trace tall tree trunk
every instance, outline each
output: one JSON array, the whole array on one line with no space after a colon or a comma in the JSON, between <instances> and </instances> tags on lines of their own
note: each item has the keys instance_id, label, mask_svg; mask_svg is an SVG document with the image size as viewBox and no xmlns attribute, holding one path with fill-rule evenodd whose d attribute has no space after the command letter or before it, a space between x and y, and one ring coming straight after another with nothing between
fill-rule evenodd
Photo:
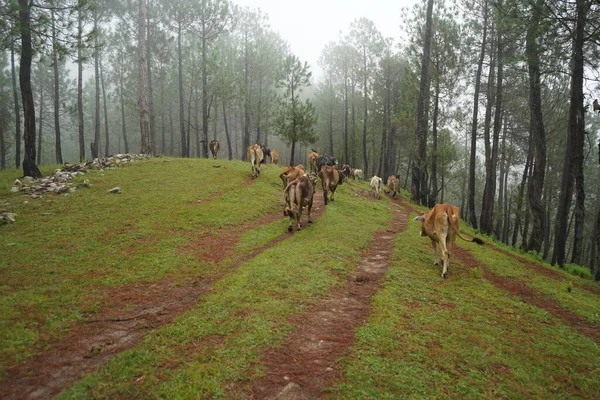
<instances>
[{"instance_id":1,"label":"tall tree trunk","mask_svg":"<svg viewBox=\"0 0 600 400\"><path fill-rule=\"evenodd\" d=\"M531 166L533 154L532 149L532 141L530 136L528 148L528 155L525 166L523 174L522 181L519 187L517 198L517 205L514 229L512 239L512 246L515 246L518 238L518 234L520 229L521 219L521 214L525 189Z\"/></svg>"},{"instance_id":2,"label":"tall tree trunk","mask_svg":"<svg viewBox=\"0 0 600 400\"><path fill-rule=\"evenodd\" d=\"M63 164L60 124L60 94L59 75L57 43L57 36L55 22L55 13L54 8L51 8L51 25L53 45L52 54L54 78L54 115L55 137L55 157L57 164Z\"/></svg>"},{"instance_id":3,"label":"tall tree trunk","mask_svg":"<svg viewBox=\"0 0 600 400\"><path fill-rule=\"evenodd\" d=\"M15 54L14 49L11 48L11 68L12 82L13 96L15 116L15 167L20 169L21 163L21 117L18 96L17 83L15 61Z\"/></svg>"},{"instance_id":4,"label":"tall tree trunk","mask_svg":"<svg viewBox=\"0 0 600 400\"><path fill-rule=\"evenodd\" d=\"M203 134L202 139L202 158L208 158L208 145L209 115L210 110L209 107L208 82L207 60L208 56L207 40L206 35L205 28L203 25L202 36L202 85L202 130Z\"/></svg>"},{"instance_id":5,"label":"tall tree trunk","mask_svg":"<svg viewBox=\"0 0 600 400\"><path fill-rule=\"evenodd\" d=\"M126 154L130 153L129 152L129 147L126 126L126 119L125 108L124 95L123 72L123 63L120 59L119 64L119 88L120 98L121 114L122 130L122 134L124 142L124 149Z\"/></svg>"},{"instance_id":6,"label":"tall tree trunk","mask_svg":"<svg viewBox=\"0 0 600 400\"><path fill-rule=\"evenodd\" d=\"M523 225L522 238L522 243L520 247L521 250L525 250L526 248L529 229L530 221L530 202L525 202L525 217ZM533 168L533 164L529 170L528 182L532 181ZM530 196L528 187L527 189L527 196ZM533 162L533 155L532 160Z\"/></svg>"},{"instance_id":7,"label":"tall tree trunk","mask_svg":"<svg viewBox=\"0 0 600 400\"><path fill-rule=\"evenodd\" d=\"M367 141L367 133L368 111L368 102L367 79L367 65L366 48L363 48L364 71L363 82L363 106L364 108L363 113L364 117L363 122L363 133L362 144L364 164L364 172L365 176L368 176L368 164ZM434 0L429 0L432 2Z\"/></svg>"},{"instance_id":8,"label":"tall tree trunk","mask_svg":"<svg viewBox=\"0 0 600 400\"><path fill-rule=\"evenodd\" d=\"M429 69L431 45L432 18L433 0L428 0L427 11L427 17L425 29L425 34L421 64L421 68L420 87L417 112L416 143L417 141L416 151L412 161L411 200L416 203L422 204L422 166L426 156L427 128L428 117L426 111L426 103L428 100L427 96L429 84Z\"/></svg>"},{"instance_id":9,"label":"tall tree trunk","mask_svg":"<svg viewBox=\"0 0 600 400\"><path fill-rule=\"evenodd\" d=\"M495 231L498 239L500 239L503 231L504 217L504 195L505 189L504 182L505 184L506 150L506 144L507 128L508 124L505 120L503 128L502 140L501 149L500 172L499 181L500 182L498 200L498 217L496 223Z\"/></svg>"},{"instance_id":10,"label":"tall tree trunk","mask_svg":"<svg viewBox=\"0 0 600 400\"><path fill-rule=\"evenodd\" d=\"M5 170L6 168L6 146L4 132L4 128L5 122L2 116L0 116L0 170Z\"/></svg>"},{"instance_id":11,"label":"tall tree trunk","mask_svg":"<svg viewBox=\"0 0 600 400\"><path fill-rule=\"evenodd\" d=\"M576 179L576 185L575 228L574 248L572 262L578 262L581 252L583 228L584 205L583 168L584 124L583 93L583 84L584 62L583 50L587 7L586 6L587 0L576 0L577 14L572 54L570 63L571 73L569 123L562 180L556 219L554 252L552 263L556 263L562 268L565 263L565 254L567 219L570 208L573 189L573 180Z\"/></svg>"},{"instance_id":12,"label":"tall tree trunk","mask_svg":"<svg viewBox=\"0 0 600 400\"><path fill-rule=\"evenodd\" d=\"M232 144L229 131L228 124L226 108L226 104L224 100L222 103L223 115L223 119L226 138L228 149L228 159L232 161L233 155L232 148Z\"/></svg>"},{"instance_id":13,"label":"tall tree trunk","mask_svg":"<svg viewBox=\"0 0 600 400\"><path fill-rule=\"evenodd\" d=\"M176 153L174 153L175 133L174 123L173 120L172 103L169 103L169 114L170 134L170 151L169 155L172 156Z\"/></svg>"},{"instance_id":14,"label":"tall tree trunk","mask_svg":"<svg viewBox=\"0 0 600 400\"><path fill-rule=\"evenodd\" d=\"M351 153L352 165L357 165L356 156L356 122L355 97L355 84L353 81L352 89L352 93L351 100L352 98L351 115L352 134L351 141ZM366 177L366 173L364 176Z\"/></svg>"},{"instance_id":15,"label":"tall tree trunk","mask_svg":"<svg viewBox=\"0 0 600 400\"><path fill-rule=\"evenodd\" d=\"M332 81L330 76L329 83L329 102L328 125L329 148L330 154L334 154L334 142L333 138L334 134L333 129L333 107L334 97L333 86Z\"/></svg>"},{"instance_id":16,"label":"tall tree trunk","mask_svg":"<svg viewBox=\"0 0 600 400\"><path fill-rule=\"evenodd\" d=\"M243 133L242 160L247 161L247 152L245 151L250 145L250 132L249 128L250 122L250 96L249 73L249 66L248 43L248 34L249 33L245 32L244 43L244 85L245 89L244 98L244 122Z\"/></svg>"},{"instance_id":17,"label":"tall tree trunk","mask_svg":"<svg viewBox=\"0 0 600 400\"><path fill-rule=\"evenodd\" d=\"M594 236L596 252L596 259L593 263L592 270L594 278L596 281L600 280L600 226L600 199L597 199L597 213L594 230L595 234ZM598 144L598 165L597 182L600 183L600 141Z\"/></svg>"},{"instance_id":18,"label":"tall tree trunk","mask_svg":"<svg viewBox=\"0 0 600 400\"><path fill-rule=\"evenodd\" d=\"M431 156L432 162L431 187L432 187L429 197L429 207L433 207L437 203L438 187L437 177L438 141L438 124L439 104L440 92L439 69L436 75L434 102L432 130L433 147Z\"/></svg>"},{"instance_id":19,"label":"tall tree trunk","mask_svg":"<svg viewBox=\"0 0 600 400\"><path fill-rule=\"evenodd\" d=\"M82 12L79 8L78 13L78 22L77 45L77 51L78 55L77 62L78 75L77 82L77 92L78 130L79 152L79 159L81 163L85 158L85 135L84 126L83 103L83 56L82 52L83 46L82 42L83 30L82 22L83 16Z\"/></svg>"},{"instance_id":20,"label":"tall tree trunk","mask_svg":"<svg viewBox=\"0 0 600 400\"><path fill-rule=\"evenodd\" d=\"M201 157L201 143L200 132L198 128L196 128L195 132L196 134L195 136L196 140L196 155L197 157ZM196 127L200 126L199 125L199 113L200 109L198 106L199 101L199 97L197 93L196 92L195 101L195 113L194 111L195 119L195 123ZM204 143L206 143L206 139ZM190 103L191 105L191 100Z\"/></svg>"},{"instance_id":21,"label":"tall tree trunk","mask_svg":"<svg viewBox=\"0 0 600 400\"><path fill-rule=\"evenodd\" d=\"M164 73L161 72L163 79L160 79L161 101L161 145L160 154L165 155L166 153L166 139L165 118L165 114L164 93Z\"/></svg>"},{"instance_id":22,"label":"tall tree trunk","mask_svg":"<svg viewBox=\"0 0 600 400\"><path fill-rule=\"evenodd\" d=\"M344 71L344 163L350 163L349 152L348 133L349 115L348 82L348 78L347 67Z\"/></svg>"},{"instance_id":23,"label":"tall tree trunk","mask_svg":"<svg viewBox=\"0 0 600 400\"><path fill-rule=\"evenodd\" d=\"M488 167L488 160L486 160L486 181L484 191L480 229L485 233L492 234L494 227L494 212L497 174L498 148L502 119L503 69L503 51L502 20L498 22L497 46L497 80L493 131L491 155L489 162L489 170ZM502 0L498 1L498 8L502 10Z\"/></svg>"},{"instance_id":24,"label":"tall tree trunk","mask_svg":"<svg viewBox=\"0 0 600 400\"><path fill-rule=\"evenodd\" d=\"M146 38L147 42L146 49L147 57L147 61L148 91L149 109L150 127L149 148L150 154L157 155L156 144L156 137L157 131L156 126L154 105L153 98L152 69L152 65L151 52L152 46L150 30L150 17L148 12L146 23L147 21L146 32L147 36Z\"/></svg>"},{"instance_id":25,"label":"tall tree trunk","mask_svg":"<svg viewBox=\"0 0 600 400\"><path fill-rule=\"evenodd\" d=\"M141 143L140 153L148 155L151 154L150 144L151 138L151 132L150 119L148 75L146 36L147 6L146 0L139 0L138 19L138 68L139 74L138 97L138 102L140 117Z\"/></svg>"},{"instance_id":26,"label":"tall tree trunk","mask_svg":"<svg viewBox=\"0 0 600 400\"><path fill-rule=\"evenodd\" d=\"M33 52L30 25L30 10L28 0L19 0L20 34L21 32L21 61L19 75L19 81L21 89L23 107L24 125L24 151L23 168L24 176L30 176L34 178L41 178L42 175L36 163L36 150L35 146L36 132L35 110L31 82L31 65Z\"/></svg>"},{"instance_id":27,"label":"tall tree trunk","mask_svg":"<svg viewBox=\"0 0 600 400\"><path fill-rule=\"evenodd\" d=\"M473 105L473 115L471 131L471 143L470 150L469 173L468 198L467 204L468 212L468 220L472 227L476 229L478 228L475 206L475 193L476 171L476 149L477 131L478 119L479 97L483 64L485 57L485 50L487 43L488 7L487 0L484 3L484 11L482 41L476 76L475 77L475 88Z\"/></svg>"},{"instance_id":28,"label":"tall tree trunk","mask_svg":"<svg viewBox=\"0 0 600 400\"><path fill-rule=\"evenodd\" d=\"M109 150L110 145L109 130L108 119L107 100L105 87L105 83L103 75L103 67L102 62L103 61L99 60L101 87L103 99L104 122L105 128L105 154L107 157L110 153L110 148Z\"/></svg>"},{"instance_id":29,"label":"tall tree trunk","mask_svg":"<svg viewBox=\"0 0 600 400\"><path fill-rule=\"evenodd\" d=\"M97 33L94 38L94 60L95 82L95 110L94 133L94 142L91 144L92 158L100 158L100 88L99 65L99 48L100 46ZM94 8L94 31L98 32L98 10Z\"/></svg>"},{"instance_id":30,"label":"tall tree trunk","mask_svg":"<svg viewBox=\"0 0 600 400\"><path fill-rule=\"evenodd\" d=\"M40 101L39 122L38 133L37 160L37 164L40 165L42 164L41 160L42 146L42 136L44 105L44 95L43 86L44 85L40 84L40 98L39 103Z\"/></svg>"},{"instance_id":31,"label":"tall tree trunk","mask_svg":"<svg viewBox=\"0 0 600 400\"><path fill-rule=\"evenodd\" d=\"M178 28L178 75L179 97L179 119L181 138L181 157L186 157L187 153L186 145L187 139L185 128L184 111L184 88L183 83L182 46L181 42L182 38L182 30L181 23L179 23Z\"/></svg>"},{"instance_id":32,"label":"tall tree trunk","mask_svg":"<svg viewBox=\"0 0 600 400\"><path fill-rule=\"evenodd\" d=\"M539 52L536 41L540 34L539 27L541 15L538 10L543 6L543 0L537 0L532 12L532 17L528 26L526 41L526 50L528 62L529 80L529 89L530 125L533 148L533 167L532 178L529 182L529 200L533 221L532 232L525 250L532 250L540 253L545 233L545 223L544 208L542 201L546 165L546 143L541 101L539 57Z\"/></svg>"},{"instance_id":33,"label":"tall tree trunk","mask_svg":"<svg viewBox=\"0 0 600 400\"><path fill-rule=\"evenodd\" d=\"M259 74L258 87L258 98L256 122L256 143L261 144L261 125L262 103L262 82L263 78L262 74Z\"/></svg>"}]
</instances>

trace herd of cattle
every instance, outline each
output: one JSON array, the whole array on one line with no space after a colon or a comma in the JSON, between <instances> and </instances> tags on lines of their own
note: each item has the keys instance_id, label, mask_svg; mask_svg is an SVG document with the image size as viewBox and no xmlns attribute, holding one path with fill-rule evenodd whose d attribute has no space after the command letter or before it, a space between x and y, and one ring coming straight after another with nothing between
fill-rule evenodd
<instances>
[{"instance_id":1,"label":"herd of cattle","mask_svg":"<svg viewBox=\"0 0 600 400\"><path fill-rule=\"evenodd\" d=\"M295 222L297 231L301 229L301 218L303 207L307 210L308 223L312 223L311 212L318 179L321 183L325 205L330 201L334 201L334 195L338 185L350 178L363 180L363 173L361 169L352 168L348 165L339 166L335 157L326 154L320 155L314 150L308 155L309 173L302 164L286 167L279 176L283 183L285 206L283 214L290 217L288 231L292 231ZM450 253L457 236L468 242L459 232L460 214L458 207L448 204L437 204L428 212L417 217L413 220L421 223L421 236L426 236L430 238L435 254L434 266L442 264L442 278L447 277ZM277 164L279 159L278 153L273 149L256 144L248 147L248 158L252 167L252 177L256 178L260 173L260 166L269 157L272 164ZM383 189L383 180L377 176L373 176L370 181L370 185L373 196L378 200ZM399 180L397 176L391 175L387 180L388 194L394 198L399 188ZM214 159L218 157L219 143L216 139L210 142L210 149ZM481 245L483 241L474 237L471 241Z\"/></svg>"}]
</instances>

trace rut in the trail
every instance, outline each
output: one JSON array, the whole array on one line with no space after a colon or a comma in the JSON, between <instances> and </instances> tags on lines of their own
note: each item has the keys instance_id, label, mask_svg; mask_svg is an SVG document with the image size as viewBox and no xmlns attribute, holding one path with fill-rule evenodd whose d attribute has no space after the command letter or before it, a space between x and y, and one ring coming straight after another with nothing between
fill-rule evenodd
<instances>
[{"instance_id":1,"label":"rut in the trail","mask_svg":"<svg viewBox=\"0 0 600 400\"><path fill-rule=\"evenodd\" d=\"M406 229L407 213L396 206L391 206L394 216L390 227L375 234L370 248L365 251L355 271L339 289L333 291L317 304L305 312L289 318L297 327L280 348L267 350L263 355L259 363L265 367L265 376L252 383L251 387L234 387L229 394L237 398L263 399L268 398L291 399L305 399L317 397L337 379L342 378L335 362L346 353L354 340L355 330L364 323L370 309L370 298L380 287L380 280L387 271L394 246L394 241L396 234Z\"/></svg>"},{"instance_id":2,"label":"rut in the trail","mask_svg":"<svg viewBox=\"0 0 600 400\"><path fill-rule=\"evenodd\" d=\"M457 259L470 268L478 267L482 267L484 272L484 278L491 282L495 286L512 294L521 298L523 302L530 304L546 311L550 314L560 319L576 331L600 344L600 331L597 324L593 324L589 322L584 318L571 312L563 307L555 300L542 293L530 288L521 280L514 278L508 278L498 275L493 272L484 264L475 259L472 254L465 250L456 246L454 249L454 253Z\"/></svg>"},{"instance_id":3,"label":"rut in the trail","mask_svg":"<svg viewBox=\"0 0 600 400\"><path fill-rule=\"evenodd\" d=\"M211 289L216 281L239 266L292 235L286 231L262 247L254 250L250 254L236 255L223 251L223 243L228 243L230 248L234 249L237 242L244 232L284 217L278 212L263 217L249 224L222 231L218 234L201 236L198 242L205 251L199 252L197 256L208 262L214 263L219 270L214 276L201 282L175 283L167 278L149 285L145 284L121 287L114 290L106 297L111 299L113 306L103 308L90 322L74 324L67 336L47 344L50 350L43 351L27 363L12 368L6 371L0 384L0 399L44 399L52 397L117 354L134 346L150 331L168 323L186 310L199 302ZM314 199L312 216L315 221L324 211L322 192L316 192ZM130 310L125 316L122 312L125 303ZM305 215L301 223L306 224ZM220 251L209 251L213 247ZM184 250L193 249L193 245Z\"/></svg>"}]
</instances>

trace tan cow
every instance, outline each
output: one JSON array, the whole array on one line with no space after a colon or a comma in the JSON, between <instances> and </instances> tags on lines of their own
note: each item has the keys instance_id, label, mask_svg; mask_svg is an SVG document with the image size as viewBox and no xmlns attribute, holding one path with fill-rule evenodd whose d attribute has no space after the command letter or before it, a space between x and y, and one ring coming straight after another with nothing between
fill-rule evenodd
<instances>
[{"instance_id":1,"label":"tan cow","mask_svg":"<svg viewBox=\"0 0 600 400\"><path fill-rule=\"evenodd\" d=\"M220 145L219 141L215 139L216 140L211 140L209 143L209 147L213 157L213 159L217 159L219 150L220 150Z\"/></svg>"},{"instance_id":2,"label":"tan cow","mask_svg":"<svg viewBox=\"0 0 600 400\"><path fill-rule=\"evenodd\" d=\"M285 206L283 214L290 217L290 223L288 227L288 231L293 231L293 224L295 219L297 230L302 229L300 221L303 207L307 208L308 223L312 223L311 212L316 181L307 174L304 174L289 183L284 190Z\"/></svg>"},{"instance_id":3,"label":"tan cow","mask_svg":"<svg viewBox=\"0 0 600 400\"><path fill-rule=\"evenodd\" d=\"M373 176L371 179L370 184L371 189L373 190L373 194L376 199L380 199L380 193L383 187L383 182L381 178L377 176Z\"/></svg>"},{"instance_id":4,"label":"tan cow","mask_svg":"<svg viewBox=\"0 0 600 400\"><path fill-rule=\"evenodd\" d=\"M318 153L313 151L308 156L308 162L310 170L311 173L315 173L318 172L316 163L318 158L319 158L319 154Z\"/></svg>"},{"instance_id":5,"label":"tan cow","mask_svg":"<svg viewBox=\"0 0 600 400\"><path fill-rule=\"evenodd\" d=\"M284 188L292 181L296 179L300 176L306 173L303 164L299 164L295 167L290 166L285 168L279 176L282 182Z\"/></svg>"},{"instance_id":6,"label":"tan cow","mask_svg":"<svg viewBox=\"0 0 600 400\"><path fill-rule=\"evenodd\" d=\"M387 186L389 191L389 195L393 198L395 198L396 194L399 189L399 180L396 176L392 175L388 177Z\"/></svg>"},{"instance_id":7,"label":"tan cow","mask_svg":"<svg viewBox=\"0 0 600 400\"><path fill-rule=\"evenodd\" d=\"M328 201L328 192L331 192L329 199L334 202L334 194L336 189L338 185L342 183L339 171L335 167L325 165L321 167L319 175L322 185L324 200L324 204L327 205Z\"/></svg>"},{"instance_id":8,"label":"tan cow","mask_svg":"<svg viewBox=\"0 0 600 400\"><path fill-rule=\"evenodd\" d=\"M359 179L357 180L362 180L363 178L363 173L361 169L351 168L350 175L354 180Z\"/></svg>"},{"instance_id":9,"label":"tan cow","mask_svg":"<svg viewBox=\"0 0 600 400\"><path fill-rule=\"evenodd\" d=\"M271 149L270 153L271 163L277 165L279 160L279 155L277 151L273 149Z\"/></svg>"},{"instance_id":10,"label":"tan cow","mask_svg":"<svg viewBox=\"0 0 600 400\"><path fill-rule=\"evenodd\" d=\"M439 265L440 261L443 265L442 274L443 279L447 276L451 251L457 236L466 241L470 241L462 236L459 231L460 217L459 208L449 204L436 204L432 210L417 217L413 220L422 223L420 235L429 237L435 252L435 260L434 265ZM480 239L474 237L471 241L481 245L484 242Z\"/></svg>"},{"instance_id":11,"label":"tan cow","mask_svg":"<svg viewBox=\"0 0 600 400\"><path fill-rule=\"evenodd\" d=\"M257 177L260 173L260 165L263 160L263 153L260 145L256 144L248 147L248 159L251 163L252 167L252 177Z\"/></svg>"}]
</instances>

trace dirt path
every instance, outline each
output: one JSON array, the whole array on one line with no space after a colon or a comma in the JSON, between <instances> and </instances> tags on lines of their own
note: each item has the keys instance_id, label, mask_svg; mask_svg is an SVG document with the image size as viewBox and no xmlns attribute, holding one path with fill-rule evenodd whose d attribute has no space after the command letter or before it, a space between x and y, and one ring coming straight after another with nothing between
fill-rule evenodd
<instances>
[{"instance_id":1,"label":"dirt path","mask_svg":"<svg viewBox=\"0 0 600 400\"><path fill-rule=\"evenodd\" d=\"M545 310L550 314L560 319L579 333L593 340L600 345L600 331L597 324L590 323L584 318L575 314L564 308L555 300L544 294L530 288L523 282L514 278L508 278L500 276L491 271L486 265L481 263L473 257L471 253L455 245L454 253L459 260L469 268L482 267L484 272L484 278L491 282L495 286L503 290L507 291L511 294L520 298L524 302Z\"/></svg>"},{"instance_id":2,"label":"dirt path","mask_svg":"<svg viewBox=\"0 0 600 400\"><path fill-rule=\"evenodd\" d=\"M541 265L527 260L523 258L513 254L500 248L494 247L494 250L504 255L512 258L528 268L534 270L535 272L558 281L565 282L570 282L566 276L560 272L555 270L550 269ZM600 295L600 287L594 284L580 283L582 284L573 284L573 286L580 288L589 292L596 295Z\"/></svg>"},{"instance_id":3,"label":"dirt path","mask_svg":"<svg viewBox=\"0 0 600 400\"><path fill-rule=\"evenodd\" d=\"M192 281L182 284L167 278L151 284L138 284L111 289L106 298L111 299L111 305L102 309L88 323L77 323L72 326L68 335L47 344L48 350L42 352L25 364L9 369L0 383L0 399L31 399L50 398L117 354L134 346L150 331L168 323L193 305L198 304L211 289L216 281L239 266L292 235L286 231L263 246L247 254L235 256L234 251L237 243L244 232L284 217L278 212L263 217L251 223L201 236L184 249L198 254L204 261L214 263L218 271L213 277L200 282ZM323 214L324 209L322 192L317 192L314 199L312 216L315 220ZM123 316L124 303L131 311ZM223 250L223 243L229 243L228 250Z\"/></svg>"},{"instance_id":4,"label":"dirt path","mask_svg":"<svg viewBox=\"0 0 600 400\"><path fill-rule=\"evenodd\" d=\"M286 340L281 348L271 349L264 353L260 362L266 369L265 377L252 383L251 388L234 386L229 394L235 398L263 399L267 398L288 399L309 399L319 397L324 389L342 376L336 365L336 361L346 353L354 340L355 330L364 323L370 309L370 298L380 287L380 281L389 267L389 260L392 254L395 236L406 229L407 215L405 210L392 205L394 216L390 228L375 233L373 243L363 254L354 272L341 288L333 291L325 298L305 312L291 317L290 321L296 325L296 329Z\"/></svg>"}]
</instances>

